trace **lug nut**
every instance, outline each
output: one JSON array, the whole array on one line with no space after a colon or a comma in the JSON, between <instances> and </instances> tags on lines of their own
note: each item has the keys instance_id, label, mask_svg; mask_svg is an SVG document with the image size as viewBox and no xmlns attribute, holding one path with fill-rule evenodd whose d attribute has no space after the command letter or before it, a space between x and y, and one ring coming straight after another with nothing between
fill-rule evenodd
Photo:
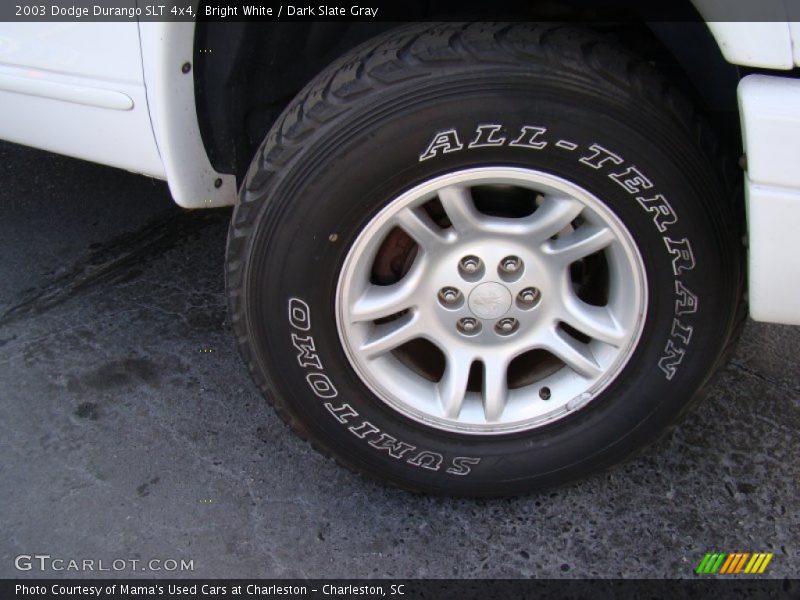
<instances>
[{"instance_id":1,"label":"lug nut","mask_svg":"<svg viewBox=\"0 0 800 600\"><path fill-rule=\"evenodd\" d=\"M442 304L447 306L451 306L457 303L461 297L461 293L458 289L451 287L444 287L439 291L438 296L439 299Z\"/></svg>"},{"instance_id":2,"label":"lug nut","mask_svg":"<svg viewBox=\"0 0 800 600\"><path fill-rule=\"evenodd\" d=\"M510 274L517 272L521 268L522 262L520 258L516 256L508 256L501 260L500 265L500 270L505 273Z\"/></svg>"},{"instance_id":3,"label":"lug nut","mask_svg":"<svg viewBox=\"0 0 800 600\"><path fill-rule=\"evenodd\" d=\"M480 329L480 324L476 319L467 317L469 318L463 318L458 321L457 326L458 330L462 333L467 334L473 334L477 333Z\"/></svg>"},{"instance_id":4,"label":"lug nut","mask_svg":"<svg viewBox=\"0 0 800 600\"><path fill-rule=\"evenodd\" d=\"M460 262L460 267L465 273L469 274L473 274L477 272L481 267L481 261L478 257L474 256L467 256L462 258Z\"/></svg>"},{"instance_id":5,"label":"lug nut","mask_svg":"<svg viewBox=\"0 0 800 600\"><path fill-rule=\"evenodd\" d=\"M523 289L519 294L518 297L519 302L524 305L531 306L538 302L541 296L541 292L536 288L531 287Z\"/></svg>"},{"instance_id":6,"label":"lug nut","mask_svg":"<svg viewBox=\"0 0 800 600\"><path fill-rule=\"evenodd\" d=\"M519 323L517 319L513 318L504 318L497 322L496 327L497 332L501 334L506 335L513 333L519 327Z\"/></svg>"}]
</instances>

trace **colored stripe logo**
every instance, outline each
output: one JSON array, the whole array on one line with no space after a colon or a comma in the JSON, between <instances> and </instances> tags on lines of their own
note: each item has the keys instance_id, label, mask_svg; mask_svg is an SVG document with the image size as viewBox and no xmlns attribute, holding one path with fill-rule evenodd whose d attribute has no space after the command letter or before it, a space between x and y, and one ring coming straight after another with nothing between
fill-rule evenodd
<instances>
[{"instance_id":1,"label":"colored stripe logo","mask_svg":"<svg viewBox=\"0 0 800 600\"><path fill-rule=\"evenodd\" d=\"M696 570L696 574L763 574L771 560L774 553L707 553L698 566Z\"/></svg>"}]
</instances>

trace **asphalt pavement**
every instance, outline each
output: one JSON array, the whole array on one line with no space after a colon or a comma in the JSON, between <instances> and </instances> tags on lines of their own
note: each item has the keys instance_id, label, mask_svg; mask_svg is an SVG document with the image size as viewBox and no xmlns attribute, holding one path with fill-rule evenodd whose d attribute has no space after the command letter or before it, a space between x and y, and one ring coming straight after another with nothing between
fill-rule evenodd
<instances>
[{"instance_id":1,"label":"asphalt pavement","mask_svg":"<svg viewBox=\"0 0 800 600\"><path fill-rule=\"evenodd\" d=\"M188 212L174 206L164 182L3 142L0 146L0 476L0 577L174 576L179 577L605 577L690 578L706 552L773 552L767 577L797 576L800 565L800 435L800 328L748 323L736 354L703 402L668 436L627 463L575 484L522 498L482 501L431 498L385 488L342 469L294 436L259 395L237 353L225 312L223 266L228 210ZM143 561L118 572L17 570L17 557L36 554L67 560ZM190 561L194 570L157 571L140 571L151 559Z\"/></svg>"}]
</instances>

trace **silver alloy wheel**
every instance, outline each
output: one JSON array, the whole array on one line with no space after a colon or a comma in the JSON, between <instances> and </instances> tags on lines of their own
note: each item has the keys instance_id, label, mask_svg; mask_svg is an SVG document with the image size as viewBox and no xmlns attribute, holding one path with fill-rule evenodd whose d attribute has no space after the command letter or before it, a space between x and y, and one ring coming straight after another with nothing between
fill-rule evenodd
<instances>
[{"instance_id":1,"label":"silver alloy wheel","mask_svg":"<svg viewBox=\"0 0 800 600\"><path fill-rule=\"evenodd\" d=\"M597 197L572 183L549 173L514 167L484 167L459 171L432 179L398 196L376 215L359 234L346 257L338 282L336 301L337 328L347 357L362 381L382 400L411 419L448 431L475 434L495 434L528 430L560 419L590 402L616 377L632 355L641 334L647 302L644 264L631 236L619 219ZM382 285L373 282L375 262L388 235L399 228L416 243L398 280ZM536 198L532 211L517 217L480 210L474 197L503 193L516 188ZM601 265L602 301L584 299L575 280L576 264L585 272L590 260ZM417 340L426 340L440 356L438 371L418 363L431 353L402 350Z\"/></svg>"}]
</instances>

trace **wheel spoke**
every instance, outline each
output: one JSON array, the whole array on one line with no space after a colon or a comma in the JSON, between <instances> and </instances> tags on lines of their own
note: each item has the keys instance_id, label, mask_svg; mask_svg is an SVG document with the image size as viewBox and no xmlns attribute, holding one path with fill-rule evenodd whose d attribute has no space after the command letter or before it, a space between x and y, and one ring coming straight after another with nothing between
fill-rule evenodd
<instances>
[{"instance_id":1,"label":"wheel spoke","mask_svg":"<svg viewBox=\"0 0 800 600\"><path fill-rule=\"evenodd\" d=\"M470 369L472 362L468 357L448 352L446 366L442 378L437 387L438 396L446 418L458 418L465 398Z\"/></svg>"},{"instance_id":2,"label":"wheel spoke","mask_svg":"<svg viewBox=\"0 0 800 600\"><path fill-rule=\"evenodd\" d=\"M388 352L408 342L421 336L420 318L417 313L409 313L403 317L394 321L376 326L369 340L361 346L360 351L364 353L367 358L372 359Z\"/></svg>"},{"instance_id":3,"label":"wheel spoke","mask_svg":"<svg viewBox=\"0 0 800 600\"><path fill-rule=\"evenodd\" d=\"M482 216L475 207L469 188L455 185L446 187L440 190L438 194L441 203L455 231L460 235L467 234L484 228Z\"/></svg>"},{"instance_id":4,"label":"wheel spoke","mask_svg":"<svg viewBox=\"0 0 800 600\"><path fill-rule=\"evenodd\" d=\"M588 346L566 335L555 330L551 330L551 332L543 339L542 346L561 360L569 367L582 376L589 378L593 378L598 376L602 373L602 369L598 364Z\"/></svg>"},{"instance_id":5,"label":"wheel spoke","mask_svg":"<svg viewBox=\"0 0 800 600\"><path fill-rule=\"evenodd\" d=\"M386 286L370 284L352 306L350 312L350 318L353 323L368 321L372 321L393 315L411 307L417 297L417 293L423 278L425 267L425 258L418 256L410 270L401 280L394 284Z\"/></svg>"},{"instance_id":6,"label":"wheel spoke","mask_svg":"<svg viewBox=\"0 0 800 600\"><path fill-rule=\"evenodd\" d=\"M568 296L565 306L564 322L584 334L592 338L612 345L619 348L626 339L626 332L616 320L608 307L591 305L581 300L573 293Z\"/></svg>"},{"instance_id":7,"label":"wheel spoke","mask_svg":"<svg viewBox=\"0 0 800 600\"><path fill-rule=\"evenodd\" d=\"M583 225L570 235L548 242L544 249L554 258L568 265L578 260L605 248L616 239L610 228L603 226Z\"/></svg>"},{"instance_id":8,"label":"wheel spoke","mask_svg":"<svg viewBox=\"0 0 800 600\"><path fill-rule=\"evenodd\" d=\"M428 214L423 211L416 209L407 209L400 212L395 218L396 224L415 240L414 241L425 251L430 251L443 244L447 243L448 239Z\"/></svg>"},{"instance_id":9,"label":"wheel spoke","mask_svg":"<svg viewBox=\"0 0 800 600\"><path fill-rule=\"evenodd\" d=\"M533 236L539 240L546 240L566 228L582 211L585 206L576 200L567 197L545 196L541 204L531 216L516 220L526 236Z\"/></svg>"},{"instance_id":10,"label":"wheel spoke","mask_svg":"<svg viewBox=\"0 0 800 600\"><path fill-rule=\"evenodd\" d=\"M508 397L508 389L507 378L508 362L506 358L501 356L490 356L483 359L484 372L483 373L483 402L485 418L488 422L498 421L502 415L506 405Z\"/></svg>"}]
</instances>

